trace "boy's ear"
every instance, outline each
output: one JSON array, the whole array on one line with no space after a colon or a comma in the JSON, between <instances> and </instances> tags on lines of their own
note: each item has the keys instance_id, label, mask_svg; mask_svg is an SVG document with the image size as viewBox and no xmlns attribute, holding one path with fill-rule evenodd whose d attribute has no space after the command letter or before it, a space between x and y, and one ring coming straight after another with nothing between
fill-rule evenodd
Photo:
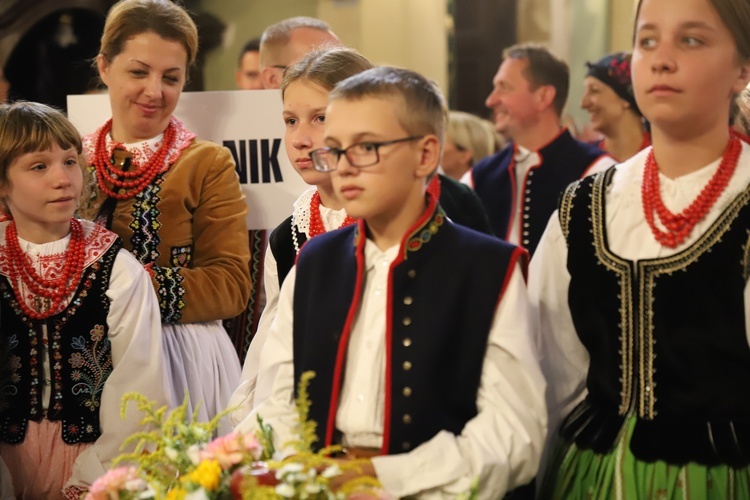
<instances>
[{"instance_id":1,"label":"boy's ear","mask_svg":"<svg viewBox=\"0 0 750 500\"><path fill-rule=\"evenodd\" d=\"M441 156L441 144L437 136L428 133L420 142L420 161L416 172L419 177L426 177L434 172L440 162Z\"/></svg>"}]
</instances>

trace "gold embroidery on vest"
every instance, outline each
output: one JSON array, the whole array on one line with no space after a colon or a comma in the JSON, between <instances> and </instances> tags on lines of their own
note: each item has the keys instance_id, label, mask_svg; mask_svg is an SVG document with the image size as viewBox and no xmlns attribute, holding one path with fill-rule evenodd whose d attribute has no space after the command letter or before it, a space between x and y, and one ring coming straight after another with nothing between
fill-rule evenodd
<instances>
[{"instance_id":1,"label":"gold embroidery on vest","mask_svg":"<svg viewBox=\"0 0 750 500\"><path fill-rule=\"evenodd\" d=\"M655 372L653 347L656 342L653 335L653 309L655 280L659 276L685 270L718 243L730 228L744 206L750 202L750 187L731 203L703 235L693 244L686 249L672 256L639 262L639 275L641 279L642 298L640 315L644 318L648 318L648 328L642 326L640 334L649 348L644 354L646 356L641 363L641 395L642 406L639 412L642 417L652 419L658 413L655 409L656 398L654 393L656 384L652 378Z\"/></svg>"},{"instance_id":2,"label":"gold embroidery on vest","mask_svg":"<svg viewBox=\"0 0 750 500\"><path fill-rule=\"evenodd\" d=\"M580 186L580 180L567 186L563 193L560 204L559 215L560 224L563 235L567 243L569 231L569 225L571 214L573 207L573 200L576 195L576 192Z\"/></svg>"},{"instance_id":3,"label":"gold embroidery on vest","mask_svg":"<svg viewBox=\"0 0 750 500\"><path fill-rule=\"evenodd\" d=\"M590 210L595 252L599 264L603 265L618 276L620 291L618 298L620 302L620 322L618 326L620 330L620 348L619 352L621 359L620 370L621 398L618 414L625 415L628 411L632 402L633 392L634 343L634 321L632 307L634 301L633 290L633 279L628 261L619 257L608 250L605 244L605 228L604 207L606 188L609 184L615 170L610 169L605 172L597 175L593 181Z\"/></svg>"},{"instance_id":4,"label":"gold embroidery on vest","mask_svg":"<svg viewBox=\"0 0 750 500\"><path fill-rule=\"evenodd\" d=\"M656 405L655 357L654 314L653 310L655 281L658 276L684 270L720 241L738 216L742 208L750 202L750 186L734 200L703 235L686 249L670 257L637 261L638 293L637 329L635 328L632 307L635 297L633 293L633 277L629 271L630 261L621 258L609 251L605 244L605 217L604 213L605 191L615 170L611 169L594 179L592 188L591 217L595 251L599 263L618 275L621 292L619 296L621 321L620 327L621 383L621 400L619 412L622 416L627 413L633 398L633 370L638 369L638 416L651 421L657 414ZM744 268L746 275L750 273L750 238L745 245ZM638 342L638 356L637 369L633 350L636 338Z\"/></svg>"}]
</instances>

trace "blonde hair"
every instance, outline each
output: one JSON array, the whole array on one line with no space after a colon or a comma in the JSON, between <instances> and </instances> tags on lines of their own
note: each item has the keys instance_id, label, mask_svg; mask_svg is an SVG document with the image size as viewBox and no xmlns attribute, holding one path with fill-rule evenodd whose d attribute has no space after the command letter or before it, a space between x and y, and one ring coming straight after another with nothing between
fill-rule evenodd
<instances>
[{"instance_id":1,"label":"blonde hair","mask_svg":"<svg viewBox=\"0 0 750 500\"><path fill-rule=\"evenodd\" d=\"M502 140L497 134L492 123L487 120L482 119L472 114L460 111L449 111L446 134L446 138L451 140L457 149L464 151L470 151L472 155L471 166L477 161L493 154L502 146Z\"/></svg>"},{"instance_id":2,"label":"blonde hair","mask_svg":"<svg viewBox=\"0 0 750 500\"><path fill-rule=\"evenodd\" d=\"M282 100L288 86L297 81L304 80L315 83L329 92L339 82L349 77L375 67L372 63L353 48L338 47L324 47L316 49L309 53L285 72L281 86Z\"/></svg>"},{"instance_id":3,"label":"blonde hair","mask_svg":"<svg viewBox=\"0 0 750 500\"><path fill-rule=\"evenodd\" d=\"M121 0L110 9L107 16L100 45L100 53L109 63L122 52L127 41L135 36L143 33L152 32L164 39L181 43L186 50L188 66L195 62L198 50L198 32L195 24L188 14L183 8L169 0Z\"/></svg>"},{"instance_id":4,"label":"blonde hair","mask_svg":"<svg viewBox=\"0 0 750 500\"><path fill-rule=\"evenodd\" d=\"M420 135L431 134L437 137L442 149L447 113L444 96L434 83L416 72L404 69L389 67L376 67L350 77L337 84L329 95L329 102L337 99L356 100L368 97L395 97L403 100L403 106L398 106L398 119L401 125L410 135Z\"/></svg>"}]
</instances>

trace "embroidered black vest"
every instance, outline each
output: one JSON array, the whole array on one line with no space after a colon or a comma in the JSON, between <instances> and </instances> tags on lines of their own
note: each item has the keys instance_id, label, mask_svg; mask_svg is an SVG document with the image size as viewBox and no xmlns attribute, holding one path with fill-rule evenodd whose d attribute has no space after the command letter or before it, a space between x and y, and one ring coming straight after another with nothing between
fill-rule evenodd
<instances>
[{"instance_id":1,"label":"embroidered black vest","mask_svg":"<svg viewBox=\"0 0 750 500\"><path fill-rule=\"evenodd\" d=\"M472 177L475 190L484 204L494 232L499 237L509 239L514 211L518 204L518 196L524 199L520 242L533 255L550 217L556 208L560 195L566 186L582 177L590 166L605 153L594 146L575 140L566 129L555 139L537 152L541 159L541 165L530 170L524 182L524 192L516 193L516 177L514 157L516 144L511 143L498 153L479 162L472 168Z\"/></svg>"},{"instance_id":2,"label":"embroidered black vest","mask_svg":"<svg viewBox=\"0 0 750 500\"><path fill-rule=\"evenodd\" d=\"M121 244L119 238L100 258L87 267L71 302L64 311L44 320L29 320L21 312L7 276L0 277L0 334L10 348L11 364L11 381L1 389L8 404L0 414L0 441L15 444L24 441L29 420L40 421L44 418L62 422L62 438L68 444L94 442L100 435L99 412L103 387L112 370L112 362L107 320L109 301L105 293L109 284L114 261ZM47 334L50 374L43 373L43 330L46 326ZM45 378L51 379L51 393L46 416L42 404L42 394Z\"/></svg>"},{"instance_id":3,"label":"embroidered black vest","mask_svg":"<svg viewBox=\"0 0 750 500\"><path fill-rule=\"evenodd\" d=\"M560 204L560 222L568 243L568 268L571 278L568 301L576 331L590 355L586 400L567 417L561 433L580 447L603 453L610 450L628 415L636 417L630 447L639 460L681 464L691 461L707 465L728 464L736 467L750 465L750 387L750 349L745 329L744 292L750 270L750 188L740 195L697 242L673 256L632 262L615 255L608 247L605 223L605 192L614 172L614 168L568 187Z\"/></svg>"},{"instance_id":4,"label":"embroidered black vest","mask_svg":"<svg viewBox=\"0 0 750 500\"><path fill-rule=\"evenodd\" d=\"M442 210L433 203L405 238L389 273L386 338L385 411L383 454L407 451L430 439L442 429L459 435L467 421L477 415L476 398L489 331L506 279L518 258L525 260L526 252L514 246L447 221ZM313 370L316 375L309 387L311 401L310 416L317 423L318 447L334 443L335 419L342 385L349 336L358 311L364 279L364 221L354 225L313 238L305 246L298 257L294 304L294 359L295 381L304 371Z\"/></svg>"}]
</instances>

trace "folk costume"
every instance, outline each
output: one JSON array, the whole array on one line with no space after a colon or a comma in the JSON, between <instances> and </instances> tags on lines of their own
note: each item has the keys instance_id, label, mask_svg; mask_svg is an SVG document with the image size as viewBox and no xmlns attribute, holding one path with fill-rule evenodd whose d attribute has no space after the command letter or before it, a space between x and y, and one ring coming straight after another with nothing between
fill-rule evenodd
<instances>
[{"instance_id":1,"label":"folk costume","mask_svg":"<svg viewBox=\"0 0 750 500\"><path fill-rule=\"evenodd\" d=\"M533 255L551 214L555 210L560 195L567 185L585 176L605 169L613 164L614 160L594 146L578 141L565 129L551 142L537 151L530 151L512 142L499 152L478 162L465 176L462 180L474 188L484 204L494 233L509 242L522 246Z\"/></svg>"},{"instance_id":2,"label":"folk costume","mask_svg":"<svg viewBox=\"0 0 750 500\"><path fill-rule=\"evenodd\" d=\"M229 407L238 407L229 417L236 426L260 402L269 396L271 387L257 387L258 368L260 363L260 354L271 324L276 315L280 287L294 264L301 248L311 236L324 233L353 223L354 219L347 217L345 210L333 210L320 204L320 197L315 187L311 187L302 194L294 204L293 214L279 225L271 234L264 264L264 285L267 302L244 364L240 384L230 400ZM430 190L439 200L449 218L454 222L487 234L492 234L487 216L480 200L471 188L443 175L436 175L431 182Z\"/></svg>"},{"instance_id":3,"label":"folk costume","mask_svg":"<svg viewBox=\"0 0 750 500\"><path fill-rule=\"evenodd\" d=\"M750 403L739 395L750 382L750 293L747 281L750 274L750 147L733 137L722 159L674 180L659 173L650 147L610 170L585 179L567 189L532 261L529 292L538 311L541 328L543 369L549 384L550 435L560 440L548 466L541 494L543 498L686 498L719 499L750 498Z\"/></svg>"},{"instance_id":4,"label":"folk costume","mask_svg":"<svg viewBox=\"0 0 750 500\"><path fill-rule=\"evenodd\" d=\"M266 304L255 335L251 343L243 366L240 384L233 394L228 406L235 409L230 415L230 419L234 425L239 424L250 412L257 403L266 399L270 394L270 383L263 387L257 387L261 351L268 337L270 326L277 314L280 287L294 264L301 248L311 237L354 223L354 219L348 217L344 209L335 210L324 206L320 203L320 196L315 186L311 186L294 202L292 215L276 227L270 234L268 248L265 253L263 280L266 300Z\"/></svg>"},{"instance_id":5,"label":"folk costume","mask_svg":"<svg viewBox=\"0 0 750 500\"><path fill-rule=\"evenodd\" d=\"M267 375L273 379L272 394L256 410L274 428L280 445L290 439L296 411L291 404L295 385L304 371L313 370L316 374L309 387L311 418L317 422L318 446L340 443L350 449L364 448L374 453L373 464L384 488L397 497L417 495L447 499L469 490L474 480L479 477L481 498L495 498L534 476L545 431L545 411L542 397L544 382L539 371L532 342L523 273L525 251L450 222L431 196L425 213L405 235L401 244L383 251L367 238L365 221L315 238L304 247L281 289L278 314L262 352L259 385ZM255 413L251 413L237 428L243 430L254 428ZM444 271L447 262L456 270L447 275Z\"/></svg>"},{"instance_id":6,"label":"folk costume","mask_svg":"<svg viewBox=\"0 0 750 500\"><path fill-rule=\"evenodd\" d=\"M115 234L91 222L74 220L71 225L80 227L61 240L43 244L35 244L22 239L9 227L13 222L0 222L0 336L10 352L10 375L3 387L3 406L0 410L0 455L11 473L18 498L62 498L63 486L69 498L74 498L107 471L125 439L140 429L138 412L130 411L124 421L120 416L121 396L135 390L161 405L172 405L168 387L157 302L148 274L130 254L121 248L121 242ZM71 284L64 292L46 297L39 292L39 284L27 280L23 273L49 281L63 278ZM76 273L70 263L79 260L81 271Z\"/></svg>"},{"instance_id":7,"label":"folk costume","mask_svg":"<svg viewBox=\"0 0 750 500\"><path fill-rule=\"evenodd\" d=\"M220 320L236 316L246 307L251 287L248 266L249 253L245 218L247 209L230 153L226 149L207 141L200 141L174 117L164 133L149 140L134 144L119 144L109 134L110 122L84 139L84 151L98 186L97 192L82 211L121 236L126 247L149 270L158 297L164 332L165 351L170 362L171 380L177 401L182 401L186 392L190 395L188 411L192 413L200 405L198 416L201 421L207 421L225 408L234 389L239 383L240 367L238 356ZM130 180L125 172L143 172ZM115 175L121 184L112 186ZM226 432L229 427L221 426L219 432ZM136 184L122 186L124 180Z\"/></svg>"}]
</instances>

